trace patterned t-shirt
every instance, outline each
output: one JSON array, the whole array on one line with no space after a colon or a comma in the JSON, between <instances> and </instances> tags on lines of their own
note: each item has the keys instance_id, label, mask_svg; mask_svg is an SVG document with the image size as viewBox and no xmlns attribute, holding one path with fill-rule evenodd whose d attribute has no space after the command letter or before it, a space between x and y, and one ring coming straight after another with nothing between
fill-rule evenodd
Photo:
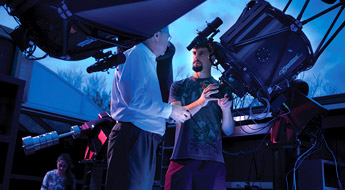
<instances>
[{"instance_id":1,"label":"patterned t-shirt","mask_svg":"<svg viewBox=\"0 0 345 190\"><path fill-rule=\"evenodd\" d=\"M217 101L210 101L206 106L202 108L190 119L185 122L181 126L177 125L176 130L174 151L171 158L172 160L183 159L212 160L224 163L224 159L222 153L221 123L222 113ZM198 79L191 77L180 81L174 82L171 87L170 93L169 102L180 101L183 106L187 105L197 100L201 96L203 89L201 84L210 84L218 82L213 78Z\"/></svg>"},{"instance_id":2,"label":"patterned t-shirt","mask_svg":"<svg viewBox=\"0 0 345 190\"><path fill-rule=\"evenodd\" d=\"M64 181L66 178L67 177L63 176L62 177L58 175L56 169L53 170L49 171L48 171L45 176L43 180L42 187L41 185L41 190L64 190ZM73 183L73 190L77 189L76 188L76 180L74 176Z\"/></svg>"}]
</instances>

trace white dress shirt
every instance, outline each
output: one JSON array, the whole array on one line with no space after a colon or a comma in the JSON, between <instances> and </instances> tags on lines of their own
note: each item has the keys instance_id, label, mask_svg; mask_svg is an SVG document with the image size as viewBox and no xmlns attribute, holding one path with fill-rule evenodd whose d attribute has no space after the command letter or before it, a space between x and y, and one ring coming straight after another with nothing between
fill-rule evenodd
<instances>
[{"instance_id":1,"label":"white dress shirt","mask_svg":"<svg viewBox=\"0 0 345 190\"><path fill-rule=\"evenodd\" d=\"M171 113L172 109L171 105L162 101L159 83L156 69L157 67L156 56L144 44L140 43L125 52L126 58L126 63L119 65L115 72L112 89L111 100L111 117L117 121L130 122L143 130L162 135L164 135L166 126L166 119L168 119Z\"/></svg>"}]
</instances>

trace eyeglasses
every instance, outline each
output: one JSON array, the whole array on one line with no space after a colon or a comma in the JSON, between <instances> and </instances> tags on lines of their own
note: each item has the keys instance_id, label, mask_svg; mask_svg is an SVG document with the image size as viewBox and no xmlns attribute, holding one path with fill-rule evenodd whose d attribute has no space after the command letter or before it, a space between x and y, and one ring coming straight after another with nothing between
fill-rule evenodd
<instances>
[{"instance_id":1,"label":"eyeglasses","mask_svg":"<svg viewBox=\"0 0 345 190\"><path fill-rule=\"evenodd\" d=\"M162 31L159 31L162 33L166 33L168 36L168 42L170 42L172 38L172 37L168 32L160 30Z\"/></svg>"}]
</instances>

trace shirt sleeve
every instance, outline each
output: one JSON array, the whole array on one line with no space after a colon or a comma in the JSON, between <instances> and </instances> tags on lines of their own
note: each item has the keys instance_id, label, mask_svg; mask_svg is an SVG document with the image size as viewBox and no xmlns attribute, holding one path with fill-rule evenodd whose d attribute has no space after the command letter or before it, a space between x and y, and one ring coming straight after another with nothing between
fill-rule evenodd
<instances>
[{"instance_id":1,"label":"shirt sleeve","mask_svg":"<svg viewBox=\"0 0 345 190\"><path fill-rule=\"evenodd\" d=\"M182 81L179 81L175 82L171 85L170 90L169 96L169 100L168 102L170 103L178 101L181 101L182 85Z\"/></svg>"},{"instance_id":2,"label":"shirt sleeve","mask_svg":"<svg viewBox=\"0 0 345 190\"><path fill-rule=\"evenodd\" d=\"M161 98L159 99L152 94L157 93L161 93L160 91L158 79L155 69L149 68L151 63L148 63L148 58L138 52L133 53L127 57L127 61L124 65L123 71L121 76L121 80L118 87L129 109L136 112L140 112L146 115L154 116L158 117L169 118L170 114L171 114L172 106L168 104L163 102ZM151 81L154 74L157 79L158 88L152 92L148 91L150 85L156 85Z\"/></svg>"},{"instance_id":3,"label":"shirt sleeve","mask_svg":"<svg viewBox=\"0 0 345 190\"><path fill-rule=\"evenodd\" d=\"M44 177L41 188L40 190L48 190L48 171Z\"/></svg>"}]
</instances>

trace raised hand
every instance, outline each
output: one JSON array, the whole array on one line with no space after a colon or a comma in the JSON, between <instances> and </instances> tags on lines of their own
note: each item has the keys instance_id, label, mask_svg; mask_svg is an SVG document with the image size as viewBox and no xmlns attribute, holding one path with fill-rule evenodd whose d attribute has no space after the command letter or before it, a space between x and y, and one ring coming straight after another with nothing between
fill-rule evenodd
<instances>
[{"instance_id":1,"label":"raised hand","mask_svg":"<svg viewBox=\"0 0 345 190\"><path fill-rule=\"evenodd\" d=\"M218 104L221 108L223 111L228 110L230 110L232 106L233 101L231 100L226 96L228 96L226 93L225 95L222 99L218 99Z\"/></svg>"},{"instance_id":2,"label":"raised hand","mask_svg":"<svg viewBox=\"0 0 345 190\"><path fill-rule=\"evenodd\" d=\"M216 98L210 97L210 95L218 93L219 89L218 91L218 84L216 83L208 85L206 88L205 87L200 97L197 101L198 104L203 107L207 105L209 101L219 100L217 99L219 98Z\"/></svg>"}]
</instances>

